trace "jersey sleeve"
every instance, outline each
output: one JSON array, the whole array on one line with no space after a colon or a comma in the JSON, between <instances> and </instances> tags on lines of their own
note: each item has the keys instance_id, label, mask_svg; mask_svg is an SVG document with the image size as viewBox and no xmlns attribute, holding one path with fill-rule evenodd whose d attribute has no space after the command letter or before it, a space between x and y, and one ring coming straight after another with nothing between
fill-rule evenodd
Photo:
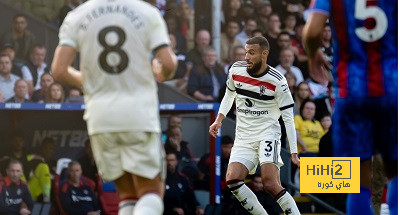
<instances>
[{"instance_id":1,"label":"jersey sleeve","mask_svg":"<svg viewBox=\"0 0 400 215\"><path fill-rule=\"evenodd\" d=\"M68 13L68 14L64 20L64 21L60 28L59 33L59 44L60 46L63 45L72 47L76 49L77 49L78 45L77 36L77 32L76 27L79 26L78 24L74 22L73 12Z\"/></svg>"},{"instance_id":2,"label":"jersey sleeve","mask_svg":"<svg viewBox=\"0 0 400 215\"><path fill-rule=\"evenodd\" d=\"M318 12L323 13L329 15L330 13L331 4L330 0L312 0L310 4L310 11L313 12Z\"/></svg>"},{"instance_id":3,"label":"jersey sleeve","mask_svg":"<svg viewBox=\"0 0 400 215\"><path fill-rule=\"evenodd\" d=\"M152 17L148 20L150 21L150 25L146 27L148 27L148 32L147 37L148 35L149 41L150 49L154 52L158 49L168 45L170 44L170 41L168 35L167 27L165 22L160 13L156 8L152 8L151 13L149 16Z\"/></svg>"},{"instance_id":4,"label":"jersey sleeve","mask_svg":"<svg viewBox=\"0 0 400 215\"><path fill-rule=\"evenodd\" d=\"M234 90L235 92L235 88L233 78L232 76L234 68L232 66L229 70L229 71L226 84L227 89L233 92Z\"/></svg>"},{"instance_id":5,"label":"jersey sleeve","mask_svg":"<svg viewBox=\"0 0 400 215\"><path fill-rule=\"evenodd\" d=\"M294 102L288 86L287 82L285 78L284 78L277 84L276 89L276 93L275 100L277 101L278 105L278 106L281 111L289 108L294 107Z\"/></svg>"}]
</instances>

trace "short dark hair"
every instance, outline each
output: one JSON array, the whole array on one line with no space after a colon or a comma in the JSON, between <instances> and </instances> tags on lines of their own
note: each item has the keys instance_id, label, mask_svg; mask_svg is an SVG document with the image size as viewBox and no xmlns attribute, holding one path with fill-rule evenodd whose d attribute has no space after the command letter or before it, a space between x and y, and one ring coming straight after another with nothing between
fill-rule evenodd
<instances>
[{"instance_id":1,"label":"short dark hair","mask_svg":"<svg viewBox=\"0 0 400 215\"><path fill-rule=\"evenodd\" d=\"M25 19L26 20L27 19L25 15L20 13L16 14L13 18L14 22L17 18L21 17Z\"/></svg>"},{"instance_id":2,"label":"short dark hair","mask_svg":"<svg viewBox=\"0 0 400 215\"><path fill-rule=\"evenodd\" d=\"M222 137L221 140L221 144L224 145L229 144L233 144L234 142L234 141L230 136L226 135Z\"/></svg>"},{"instance_id":3,"label":"short dark hair","mask_svg":"<svg viewBox=\"0 0 400 215\"><path fill-rule=\"evenodd\" d=\"M251 38L246 41L246 44L252 45L253 44L258 44L260 46L261 50L261 51L266 50L270 51L269 50L270 48L268 40L265 37L261 36L256 36Z\"/></svg>"},{"instance_id":4,"label":"short dark hair","mask_svg":"<svg viewBox=\"0 0 400 215\"><path fill-rule=\"evenodd\" d=\"M20 160L14 159L10 159L8 162L7 167L7 171L9 169L11 165L18 164L20 165L23 170L23 166L22 162L18 161Z\"/></svg>"},{"instance_id":5,"label":"short dark hair","mask_svg":"<svg viewBox=\"0 0 400 215\"><path fill-rule=\"evenodd\" d=\"M291 37L291 36L289 32L285 31L281 31L278 35L278 37L277 37L278 39L281 35L285 35L289 36L290 39Z\"/></svg>"}]
</instances>

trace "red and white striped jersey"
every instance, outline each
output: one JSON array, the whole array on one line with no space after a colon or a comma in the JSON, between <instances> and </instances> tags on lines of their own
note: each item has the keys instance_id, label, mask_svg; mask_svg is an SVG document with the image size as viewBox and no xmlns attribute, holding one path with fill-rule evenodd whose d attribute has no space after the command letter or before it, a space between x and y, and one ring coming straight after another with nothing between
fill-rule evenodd
<instances>
[{"instance_id":1,"label":"red and white striped jersey","mask_svg":"<svg viewBox=\"0 0 400 215\"><path fill-rule=\"evenodd\" d=\"M281 115L282 110L293 107L294 103L285 77L272 67L268 65L266 71L257 76L252 76L246 71L247 65L245 61L239 61L234 63L229 71L227 86L228 90L236 92L236 106L237 110L236 127L236 137L235 142L242 142L246 143L261 140L266 137L266 135L276 134L280 135L281 131L278 120Z\"/></svg>"}]
</instances>

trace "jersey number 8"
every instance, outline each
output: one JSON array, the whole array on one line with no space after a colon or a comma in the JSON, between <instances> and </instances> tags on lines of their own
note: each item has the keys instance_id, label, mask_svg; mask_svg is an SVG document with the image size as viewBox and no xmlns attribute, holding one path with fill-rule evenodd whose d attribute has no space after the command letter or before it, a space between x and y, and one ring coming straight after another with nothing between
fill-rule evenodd
<instances>
[{"instance_id":1,"label":"jersey number 8","mask_svg":"<svg viewBox=\"0 0 400 215\"><path fill-rule=\"evenodd\" d=\"M114 26L108 26L110 27L103 28L100 32L98 36L98 40L101 45L104 49L100 54L98 60L101 68L106 72L110 74L118 74L122 72L127 68L128 64L128 56L126 52L122 49L122 45L123 45L126 39L126 35L124 31L120 27ZM106 40L107 35L113 31L117 36L117 42L114 44L110 44L110 42ZM112 59L115 55L115 54L119 56L119 60L109 60L112 61L116 61L119 63L115 65L110 65L110 62L106 59ZM110 54L114 54L114 56L109 56Z\"/></svg>"}]
</instances>

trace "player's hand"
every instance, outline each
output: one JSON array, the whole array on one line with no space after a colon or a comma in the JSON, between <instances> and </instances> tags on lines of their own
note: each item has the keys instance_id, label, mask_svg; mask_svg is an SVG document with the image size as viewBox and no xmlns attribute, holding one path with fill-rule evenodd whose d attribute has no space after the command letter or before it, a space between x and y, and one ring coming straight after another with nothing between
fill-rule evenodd
<instances>
[{"instance_id":1,"label":"player's hand","mask_svg":"<svg viewBox=\"0 0 400 215\"><path fill-rule=\"evenodd\" d=\"M216 137L218 133L218 129L221 128L222 124L223 123L215 121L210 127L209 130L209 134L215 138Z\"/></svg>"},{"instance_id":2,"label":"player's hand","mask_svg":"<svg viewBox=\"0 0 400 215\"><path fill-rule=\"evenodd\" d=\"M185 214L182 208L173 208L173 212L174 211L179 215L184 215Z\"/></svg>"},{"instance_id":3,"label":"player's hand","mask_svg":"<svg viewBox=\"0 0 400 215\"><path fill-rule=\"evenodd\" d=\"M325 55L320 48L313 57L309 57L309 61L308 61L310 70L309 68L311 78L319 83L324 84L325 84L332 81L332 77L330 73L327 69L332 69L332 65L328 62Z\"/></svg>"},{"instance_id":4,"label":"player's hand","mask_svg":"<svg viewBox=\"0 0 400 215\"><path fill-rule=\"evenodd\" d=\"M154 58L151 62L152 66L152 70L155 76L156 81L158 82L162 82L166 79L165 78L162 73L162 66L160 61L158 60L160 59Z\"/></svg>"},{"instance_id":5,"label":"player's hand","mask_svg":"<svg viewBox=\"0 0 400 215\"><path fill-rule=\"evenodd\" d=\"M297 153L292 153L291 155L291 159L293 163L294 164L298 167L300 168L300 161L297 155Z\"/></svg>"},{"instance_id":6,"label":"player's hand","mask_svg":"<svg viewBox=\"0 0 400 215\"><path fill-rule=\"evenodd\" d=\"M196 215L204 215L204 210L202 208L198 207L196 207Z\"/></svg>"},{"instance_id":7,"label":"player's hand","mask_svg":"<svg viewBox=\"0 0 400 215\"><path fill-rule=\"evenodd\" d=\"M28 215L32 213L26 208L21 208L20 211L20 215Z\"/></svg>"}]
</instances>

